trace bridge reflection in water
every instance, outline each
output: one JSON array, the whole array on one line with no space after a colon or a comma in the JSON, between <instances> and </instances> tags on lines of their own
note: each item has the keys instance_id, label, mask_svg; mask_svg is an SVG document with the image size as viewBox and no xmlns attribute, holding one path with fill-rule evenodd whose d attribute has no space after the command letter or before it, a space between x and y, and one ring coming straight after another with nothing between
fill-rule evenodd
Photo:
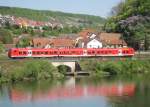
<instances>
[{"instance_id":1,"label":"bridge reflection in water","mask_svg":"<svg viewBox=\"0 0 150 107\"><path fill-rule=\"evenodd\" d=\"M89 96L100 96L107 97L124 96L133 96L135 92L135 85L132 83L121 84L123 83L116 84L118 83L95 85L76 85L74 79L71 79L62 86L57 86L49 89L45 91L41 90L35 91L36 92L24 91L23 89L13 88L10 91L10 97L11 101L15 102L16 103L30 101L46 100L50 100L67 99L65 98L69 99L72 98L70 99L85 97L85 98Z\"/></svg>"}]
</instances>

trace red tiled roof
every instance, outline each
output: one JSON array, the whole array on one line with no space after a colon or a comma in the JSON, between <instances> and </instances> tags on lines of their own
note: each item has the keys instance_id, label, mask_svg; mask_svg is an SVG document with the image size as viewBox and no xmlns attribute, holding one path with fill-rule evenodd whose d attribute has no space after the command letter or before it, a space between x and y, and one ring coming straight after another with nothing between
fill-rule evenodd
<instances>
[{"instance_id":1,"label":"red tiled roof","mask_svg":"<svg viewBox=\"0 0 150 107\"><path fill-rule=\"evenodd\" d=\"M57 38L59 39L55 38L57 39L51 39L51 44L53 44L53 47L74 47L74 41L71 39L63 39L63 38L61 39Z\"/></svg>"},{"instance_id":2,"label":"red tiled roof","mask_svg":"<svg viewBox=\"0 0 150 107\"><path fill-rule=\"evenodd\" d=\"M128 44L122 39L121 38L121 34L119 33L100 33L100 35L99 36L101 41L105 44L110 44L115 45L122 44L126 46Z\"/></svg>"},{"instance_id":3,"label":"red tiled roof","mask_svg":"<svg viewBox=\"0 0 150 107\"><path fill-rule=\"evenodd\" d=\"M33 38L32 41L31 45L33 45L35 47L39 47L43 48L44 47L48 44L50 44L50 39L48 38L42 38L38 37L40 38Z\"/></svg>"},{"instance_id":4,"label":"red tiled roof","mask_svg":"<svg viewBox=\"0 0 150 107\"><path fill-rule=\"evenodd\" d=\"M87 37L89 33L94 33L96 31L92 29L86 29L84 30L83 30L80 32L79 33L80 36L84 38L88 38Z\"/></svg>"}]
</instances>

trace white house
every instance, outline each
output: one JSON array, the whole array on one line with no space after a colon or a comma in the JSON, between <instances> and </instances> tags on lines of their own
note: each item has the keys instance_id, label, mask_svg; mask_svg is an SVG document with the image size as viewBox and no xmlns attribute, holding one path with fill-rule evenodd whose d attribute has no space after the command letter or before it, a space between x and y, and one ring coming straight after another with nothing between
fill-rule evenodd
<instances>
[{"instance_id":1,"label":"white house","mask_svg":"<svg viewBox=\"0 0 150 107\"><path fill-rule=\"evenodd\" d=\"M92 40L87 43L87 48L102 48L102 43L99 41L95 39Z\"/></svg>"}]
</instances>

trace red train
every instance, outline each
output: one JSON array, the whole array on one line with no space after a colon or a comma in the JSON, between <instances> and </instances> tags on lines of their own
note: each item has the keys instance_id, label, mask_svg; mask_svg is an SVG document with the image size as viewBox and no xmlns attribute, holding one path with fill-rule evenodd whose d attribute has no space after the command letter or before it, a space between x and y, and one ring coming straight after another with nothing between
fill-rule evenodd
<instances>
[{"instance_id":1,"label":"red train","mask_svg":"<svg viewBox=\"0 0 150 107\"><path fill-rule=\"evenodd\" d=\"M100 56L98 57L107 56L115 57L119 56L123 57L127 56L130 57L134 56L134 49L132 48L113 48L115 49L107 48L97 48L99 49L91 48L74 48L68 49L64 48L60 49L48 48L50 49L31 48L13 48L9 50L8 55L11 58L17 58L34 57L49 57L47 58L52 57L93 57Z\"/></svg>"}]
</instances>

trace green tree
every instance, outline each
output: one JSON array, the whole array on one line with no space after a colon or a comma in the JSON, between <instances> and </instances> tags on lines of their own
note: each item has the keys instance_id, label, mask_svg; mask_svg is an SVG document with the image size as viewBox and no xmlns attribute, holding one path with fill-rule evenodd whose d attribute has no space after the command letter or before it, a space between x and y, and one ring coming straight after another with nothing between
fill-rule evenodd
<instances>
[{"instance_id":1,"label":"green tree","mask_svg":"<svg viewBox=\"0 0 150 107\"><path fill-rule=\"evenodd\" d=\"M4 29L0 29L0 38L2 39L2 43L6 44L11 43L12 43L13 39L13 35L12 32L11 32L8 30Z\"/></svg>"},{"instance_id":2,"label":"green tree","mask_svg":"<svg viewBox=\"0 0 150 107\"><path fill-rule=\"evenodd\" d=\"M125 39L129 46L131 46L135 48L135 49L139 49L140 47L141 41L145 41L144 44L146 50L148 49L150 40L148 42L150 31L149 33L150 25L150 0L125 0L125 1L120 3L112 9L112 12L113 16L109 18L108 19L104 27L104 29L108 32L116 32L123 33L123 35ZM146 36L146 40L145 38Z\"/></svg>"},{"instance_id":3,"label":"green tree","mask_svg":"<svg viewBox=\"0 0 150 107\"><path fill-rule=\"evenodd\" d=\"M17 47L26 47L30 46L30 38L26 37L22 38L17 44Z\"/></svg>"},{"instance_id":4,"label":"green tree","mask_svg":"<svg viewBox=\"0 0 150 107\"><path fill-rule=\"evenodd\" d=\"M4 52L4 46L1 42L0 45L0 53Z\"/></svg>"}]
</instances>

